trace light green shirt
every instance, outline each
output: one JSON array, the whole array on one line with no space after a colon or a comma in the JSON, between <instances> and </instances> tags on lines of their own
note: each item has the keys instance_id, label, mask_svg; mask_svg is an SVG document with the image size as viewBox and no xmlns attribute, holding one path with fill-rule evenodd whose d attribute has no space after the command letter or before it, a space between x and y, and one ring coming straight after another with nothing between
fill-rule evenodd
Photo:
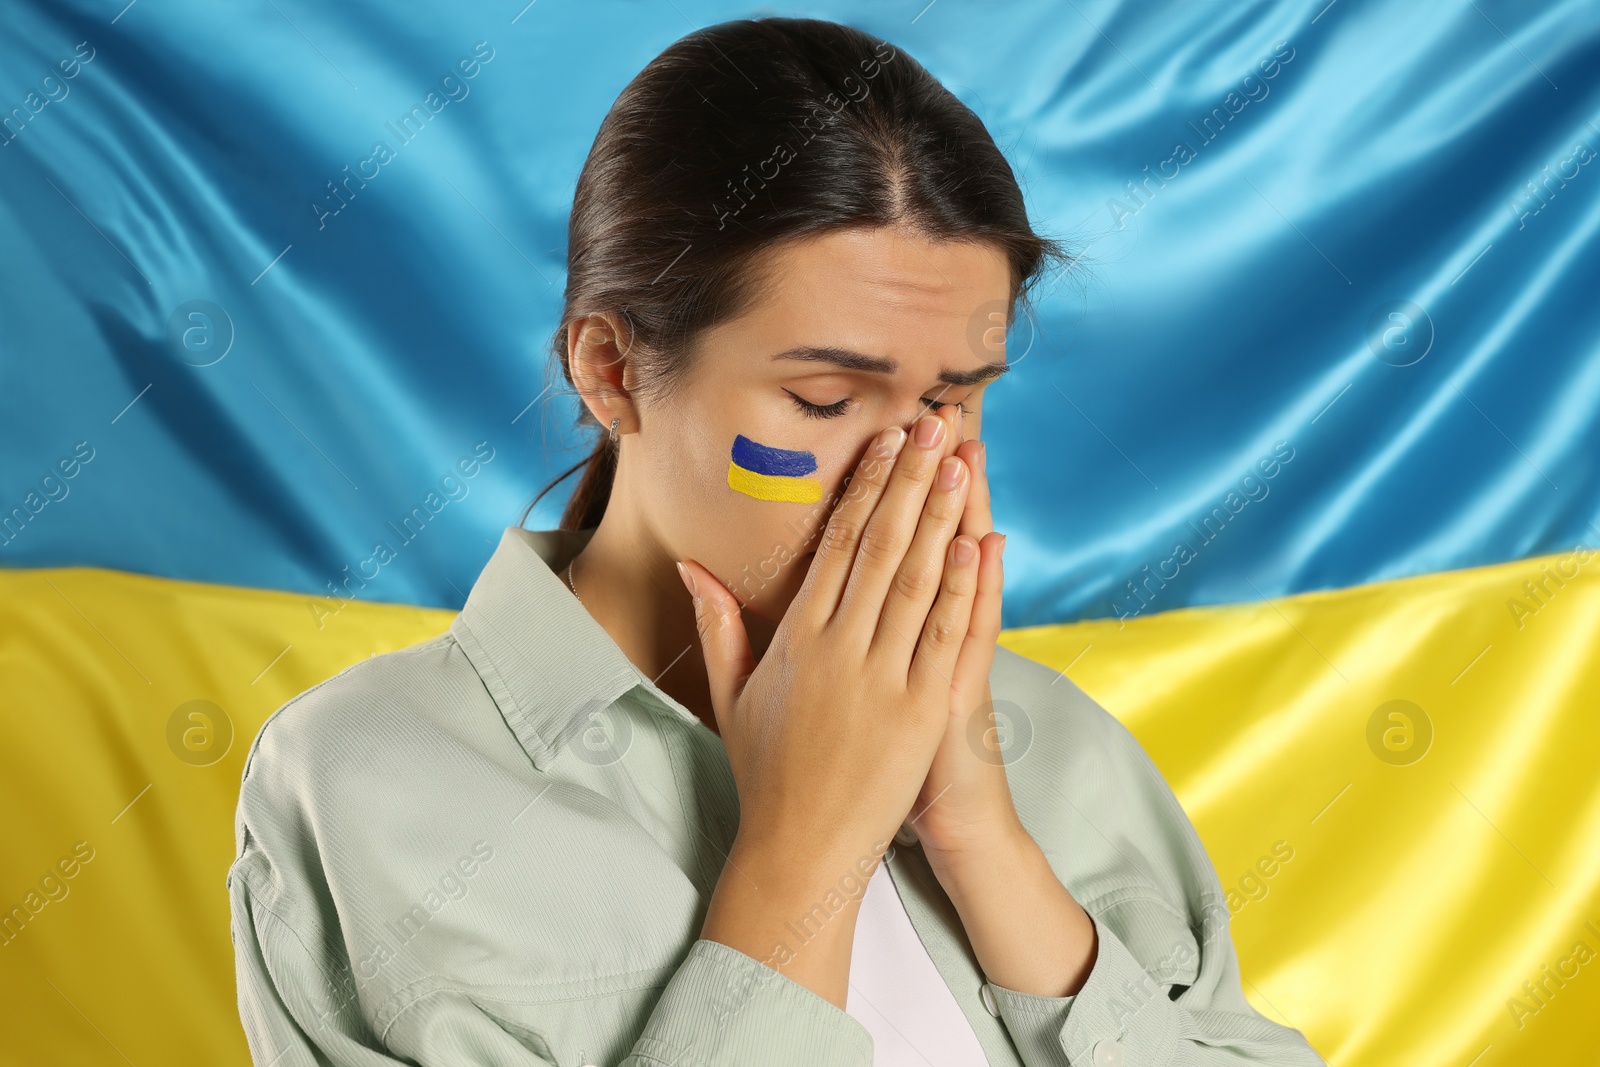
<instances>
[{"instance_id":1,"label":"light green shirt","mask_svg":"<svg viewBox=\"0 0 1600 1067\"><path fill-rule=\"evenodd\" d=\"M871 1064L872 1038L854 1017L760 961L698 934L738 822L737 796L722 740L640 672L573 596L559 573L592 533L509 528L447 633L357 664L286 703L263 724L246 759L236 819L237 857L228 873L241 1019L258 1066L639 1065ZM1152 762L1129 732L1063 675L1000 647L991 674L991 693L1009 726L1007 769L1019 817L1098 929L1099 954L1075 997L1037 997L986 983L953 909L916 844L899 844L884 857L913 925L994 1065L1323 1064L1298 1032L1266 1020L1243 998L1223 892L1195 831Z\"/></svg>"}]
</instances>

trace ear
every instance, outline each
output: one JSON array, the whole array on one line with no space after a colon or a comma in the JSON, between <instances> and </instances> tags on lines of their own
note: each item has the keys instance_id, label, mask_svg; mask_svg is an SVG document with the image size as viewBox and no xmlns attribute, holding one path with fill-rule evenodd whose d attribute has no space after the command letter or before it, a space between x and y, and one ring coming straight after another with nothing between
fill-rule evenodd
<instances>
[{"instance_id":1,"label":"ear","mask_svg":"<svg viewBox=\"0 0 1600 1067\"><path fill-rule=\"evenodd\" d=\"M618 434L635 432L639 426L637 407L626 385L629 375L628 362L633 339L624 315L610 310L574 318L568 323L567 342L570 370L575 387L584 403L602 427L608 429L614 419L620 419Z\"/></svg>"}]
</instances>

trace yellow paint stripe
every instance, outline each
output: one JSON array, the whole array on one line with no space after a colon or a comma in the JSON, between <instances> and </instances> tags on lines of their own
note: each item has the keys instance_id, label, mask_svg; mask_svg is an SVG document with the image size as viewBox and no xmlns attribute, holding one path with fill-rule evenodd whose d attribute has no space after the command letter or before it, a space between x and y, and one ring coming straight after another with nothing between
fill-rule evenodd
<instances>
[{"instance_id":1,"label":"yellow paint stripe","mask_svg":"<svg viewBox=\"0 0 1600 1067\"><path fill-rule=\"evenodd\" d=\"M821 482L817 478L767 475L748 470L730 460L728 476L728 486L739 492L761 500L804 503L820 501L822 494Z\"/></svg>"}]
</instances>

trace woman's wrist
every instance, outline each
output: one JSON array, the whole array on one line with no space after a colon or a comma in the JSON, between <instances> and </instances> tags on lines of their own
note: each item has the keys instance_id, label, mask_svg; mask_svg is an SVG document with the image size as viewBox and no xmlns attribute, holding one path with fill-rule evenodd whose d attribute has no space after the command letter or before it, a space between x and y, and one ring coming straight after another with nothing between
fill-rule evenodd
<instances>
[{"instance_id":1,"label":"woman's wrist","mask_svg":"<svg viewBox=\"0 0 1600 1067\"><path fill-rule=\"evenodd\" d=\"M822 860L774 842L754 842L736 840L709 904L700 936L728 945L766 964L843 1009L846 1002L850 954L861 896L888 842L852 860L836 857Z\"/></svg>"},{"instance_id":2,"label":"woman's wrist","mask_svg":"<svg viewBox=\"0 0 1600 1067\"><path fill-rule=\"evenodd\" d=\"M970 905L1028 869L1032 853L1044 861L1039 846L1018 820L1000 821L987 833L945 846L935 845L925 839L921 843L925 857L945 892L959 912L964 904Z\"/></svg>"},{"instance_id":3,"label":"woman's wrist","mask_svg":"<svg viewBox=\"0 0 1600 1067\"><path fill-rule=\"evenodd\" d=\"M1019 823L996 834L986 849L971 848L929 856L930 866L953 904L988 980L1006 988L1043 997L1061 997L1076 994L1087 978L1097 954L1097 936L1092 921L1055 874L1041 848Z\"/></svg>"},{"instance_id":4,"label":"woman's wrist","mask_svg":"<svg viewBox=\"0 0 1600 1067\"><path fill-rule=\"evenodd\" d=\"M758 834L741 827L732 841L722 879L740 878L747 888L759 884L760 890L789 905L816 902L832 890L859 898L867 880L892 842L883 839L870 846L860 843L853 834L847 842L841 834L789 834L779 831Z\"/></svg>"}]
</instances>

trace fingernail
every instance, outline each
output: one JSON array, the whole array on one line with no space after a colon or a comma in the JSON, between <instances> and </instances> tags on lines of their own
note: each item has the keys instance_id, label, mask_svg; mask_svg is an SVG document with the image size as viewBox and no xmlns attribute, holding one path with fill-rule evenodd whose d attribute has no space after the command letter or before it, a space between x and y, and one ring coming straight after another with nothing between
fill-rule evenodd
<instances>
[{"instance_id":1,"label":"fingernail","mask_svg":"<svg viewBox=\"0 0 1600 1067\"><path fill-rule=\"evenodd\" d=\"M693 599L698 603L699 599L695 580L692 574L681 562L677 562L676 565L682 581Z\"/></svg>"},{"instance_id":2,"label":"fingernail","mask_svg":"<svg viewBox=\"0 0 1600 1067\"><path fill-rule=\"evenodd\" d=\"M944 430L944 424L943 420L933 415L927 415L919 419L914 431L915 440L920 447L931 448L937 445L942 438Z\"/></svg>"},{"instance_id":3,"label":"fingernail","mask_svg":"<svg viewBox=\"0 0 1600 1067\"><path fill-rule=\"evenodd\" d=\"M961 535L955 541L953 552L954 560L957 565L965 565L971 561L975 552L975 543L964 535Z\"/></svg>"},{"instance_id":4,"label":"fingernail","mask_svg":"<svg viewBox=\"0 0 1600 1067\"><path fill-rule=\"evenodd\" d=\"M1006 535L1001 535L999 543L998 556L1003 559L1006 542Z\"/></svg>"},{"instance_id":5,"label":"fingernail","mask_svg":"<svg viewBox=\"0 0 1600 1067\"><path fill-rule=\"evenodd\" d=\"M977 451L977 466L980 474L986 474L986 443L980 440Z\"/></svg>"},{"instance_id":6,"label":"fingernail","mask_svg":"<svg viewBox=\"0 0 1600 1067\"><path fill-rule=\"evenodd\" d=\"M902 427L892 426L883 432L880 437L879 448L880 452L885 458L892 459L900 452L907 438L906 432Z\"/></svg>"},{"instance_id":7,"label":"fingernail","mask_svg":"<svg viewBox=\"0 0 1600 1067\"><path fill-rule=\"evenodd\" d=\"M942 489L947 490L955 489L959 481L962 462L952 455L941 462L937 477L937 486Z\"/></svg>"}]
</instances>

